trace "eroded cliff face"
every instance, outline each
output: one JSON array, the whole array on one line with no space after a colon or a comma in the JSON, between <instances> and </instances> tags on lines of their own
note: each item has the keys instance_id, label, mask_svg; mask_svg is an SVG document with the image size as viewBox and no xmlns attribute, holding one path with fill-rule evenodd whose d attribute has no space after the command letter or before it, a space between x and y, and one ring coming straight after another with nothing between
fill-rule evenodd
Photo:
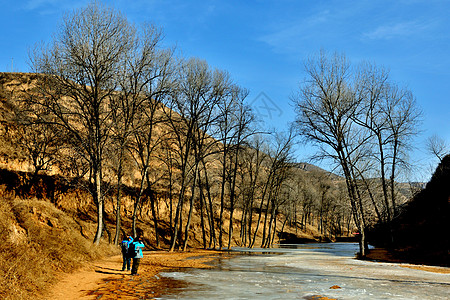
<instances>
[{"instance_id":1,"label":"eroded cliff face","mask_svg":"<svg viewBox=\"0 0 450 300\"><path fill-rule=\"evenodd\" d=\"M390 241L389 226L386 224L378 224L370 235L371 237L369 242L377 246L382 246L390 248L399 256L408 261L416 263L422 263L449 266L450 214L449 208L450 194L450 155L446 155L435 171L431 179L427 184L425 189L416 194L413 199L408 202L402 207L401 212L389 225L392 232L393 241Z\"/></svg>"}]
</instances>

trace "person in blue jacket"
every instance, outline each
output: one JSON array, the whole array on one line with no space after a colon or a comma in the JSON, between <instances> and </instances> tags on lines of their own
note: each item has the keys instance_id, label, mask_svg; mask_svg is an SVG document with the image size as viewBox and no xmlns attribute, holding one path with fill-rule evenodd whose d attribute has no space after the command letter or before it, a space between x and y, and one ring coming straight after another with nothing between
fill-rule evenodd
<instances>
[{"instance_id":1,"label":"person in blue jacket","mask_svg":"<svg viewBox=\"0 0 450 300\"><path fill-rule=\"evenodd\" d=\"M133 239L130 235L129 237L125 237L123 241L121 243L121 249L123 260L122 271L125 271L125 267L126 269L126 270L130 271L131 258L128 253L129 246L133 241Z\"/></svg>"},{"instance_id":2,"label":"person in blue jacket","mask_svg":"<svg viewBox=\"0 0 450 300\"><path fill-rule=\"evenodd\" d=\"M130 255L133 260L131 272L131 275L136 275L139 267L141 257L142 259L143 257L142 248L146 247L139 236L130 244L129 251Z\"/></svg>"}]
</instances>

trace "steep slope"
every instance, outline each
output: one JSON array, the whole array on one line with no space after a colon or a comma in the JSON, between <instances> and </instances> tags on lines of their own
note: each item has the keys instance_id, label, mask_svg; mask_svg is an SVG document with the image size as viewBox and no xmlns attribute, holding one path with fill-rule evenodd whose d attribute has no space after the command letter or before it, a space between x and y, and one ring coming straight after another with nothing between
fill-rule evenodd
<instances>
[{"instance_id":1,"label":"steep slope","mask_svg":"<svg viewBox=\"0 0 450 300\"><path fill-rule=\"evenodd\" d=\"M92 241L85 238L80 230L80 223L86 229L90 228L88 223L74 219L69 215L55 208L53 204L47 201L16 198L5 189L5 185L0 185L0 230L3 234L0 246L0 299L22 299L41 298L42 292L58 279L57 277L60 272L70 272L87 262L108 254L116 252L113 246L103 243L98 247L92 247Z\"/></svg>"},{"instance_id":2,"label":"steep slope","mask_svg":"<svg viewBox=\"0 0 450 300\"><path fill-rule=\"evenodd\" d=\"M437 168L431 179L427 184L425 189L420 192L410 201L403 206L401 214L390 224L393 236L393 244L389 239L388 227L387 224L378 224L370 235L369 242L377 246L388 247L392 249L397 256L411 262L420 263L449 266L450 218L449 204L450 200L450 155L446 155Z\"/></svg>"}]
</instances>

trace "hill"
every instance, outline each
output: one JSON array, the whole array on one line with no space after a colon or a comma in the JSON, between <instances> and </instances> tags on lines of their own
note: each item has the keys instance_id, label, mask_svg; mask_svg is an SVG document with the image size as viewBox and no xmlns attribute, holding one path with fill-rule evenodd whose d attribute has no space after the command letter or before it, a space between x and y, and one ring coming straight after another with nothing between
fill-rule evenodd
<instances>
[{"instance_id":1,"label":"hill","mask_svg":"<svg viewBox=\"0 0 450 300\"><path fill-rule=\"evenodd\" d=\"M413 263L428 264L446 266L450 266L449 254L450 246L449 215L450 189L448 184L450 181L450 155L446 155L436 169L430 181L427 183L425 188L415 195L413 199L404 204L398 217L388 224L379 223L372 230L370 234L369 242L380 247L385 247L391 250L394 256ZM389 235L387 230L392 231L393 241L388 239Z\"/></svg>"}]
</instances>

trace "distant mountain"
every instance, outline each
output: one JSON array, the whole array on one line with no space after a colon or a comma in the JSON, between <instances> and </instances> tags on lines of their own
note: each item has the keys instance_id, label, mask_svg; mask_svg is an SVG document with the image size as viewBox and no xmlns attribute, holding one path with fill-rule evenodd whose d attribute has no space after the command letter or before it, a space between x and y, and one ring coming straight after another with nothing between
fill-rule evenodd
<instances>
[{"instance_id":1,"label":"distant mountain","mask_svg":"<svg viewBox=\"0 0 450 300\"><path fill-rule=\"evenodd\" d=\"M331 172L325 170L315 165L304 162L300 162L296 163L291 164L295 167L308 172L313 172L324 173L322 174L327 175L333 180L342 180L343 178Z\"/></svg>"}]
</instances>

